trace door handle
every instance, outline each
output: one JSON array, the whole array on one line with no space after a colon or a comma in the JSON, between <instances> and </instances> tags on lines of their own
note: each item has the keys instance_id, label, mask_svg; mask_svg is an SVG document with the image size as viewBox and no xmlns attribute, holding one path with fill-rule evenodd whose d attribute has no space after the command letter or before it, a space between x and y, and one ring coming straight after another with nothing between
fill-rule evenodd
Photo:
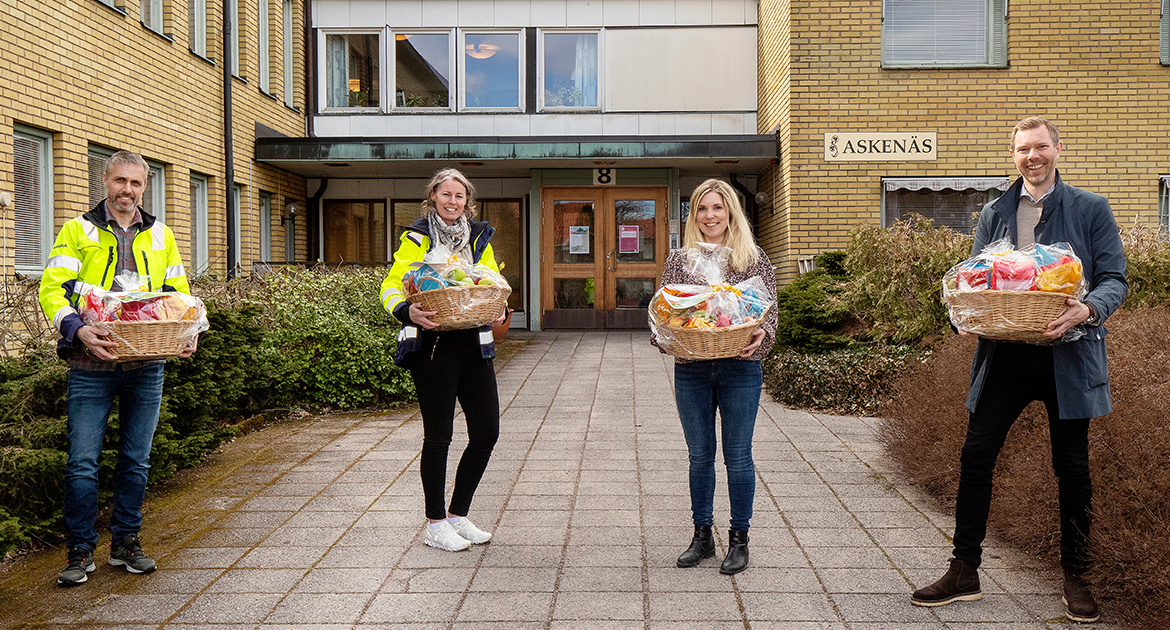
<instances>
[{"instance_id":1,"label":"door handle","mask_svg":"<svg viewBox=\"0 0 1170 630\"><path fill-rule=\"evenodd\" d=\"M605 256L606 260L609 260L616 252L616 250L612 250ZM616 269L612 267L607 264L606 269L611 272L616 272Z\"/></svg>"}]
</instances>

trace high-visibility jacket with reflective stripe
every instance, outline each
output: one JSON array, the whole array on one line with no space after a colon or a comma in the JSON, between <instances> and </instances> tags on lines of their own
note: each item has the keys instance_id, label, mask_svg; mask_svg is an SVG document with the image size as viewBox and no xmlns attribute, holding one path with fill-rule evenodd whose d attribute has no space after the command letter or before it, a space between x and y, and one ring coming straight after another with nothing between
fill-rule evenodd
<instances>
[{"instance_id":1,"label":"high-visibility jacket with reflective stripe","mask_svg":"<svg viewBox=\"0 0 1170 630\"><path fill-rule=\"evenodd\" d=\"M77 311L79 297L87 287L111 288L118 255L117 239L105 222L105 200L91 210L66 222L58 234L40 281L39 300L43 311L62 334L58 344L58 354L63 356L69 350L82 350L81 341L75 339L76 330L84 325ZM132 244L136 271L147 280L150 291L175 291L190 293L190 287L172 231L140 208L143 223Z\"/></svg>"},{"instance_id":2,"label":"high-visibility jacket with reflective stripe","mask_svg":"<svg viewBox=\"0 0 1170 630\"><path fill-rule=\"evenodd\" d=\"M421 329L409 317L409 307L403 286L403 279L413 263L421 262L431 247L428 222L425 218L420 218L402 232L399 246L394 255L394 261L390 271L381 286L380 299L387 311L403 323L399 336L395 362L402 365L408 355L420 345L418 336ZM490 242L494 229L486 222L471 222L471 239L472 261L486 266L494 271L500 272ZM490 326L483 326L481 330L480 340L483 358L494 357L494 344L491 340Z\"/></svg>"}]
</instances>

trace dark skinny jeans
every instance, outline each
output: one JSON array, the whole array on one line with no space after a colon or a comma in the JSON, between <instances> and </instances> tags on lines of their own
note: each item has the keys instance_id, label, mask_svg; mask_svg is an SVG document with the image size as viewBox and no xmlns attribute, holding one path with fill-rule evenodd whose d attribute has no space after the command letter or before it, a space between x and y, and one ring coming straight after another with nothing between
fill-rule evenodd
<instances>
[{"instance_id":1,"label":"dark skinny jeans","mask_svg":"<svg viewBox=\"0 0 1170 630\"><path fill-rule=\"evenodd\" d=\"M996 348L985 386L975 411L970 414L967 435L961 453L960 482L957 495L954 557L974 567L980 566L992 494L992 479L996 461L1011 426L1031 400L1044 402L1048 415L1053 469L1058 481L1061 536L1061 565L1078 571L1086 568L1092 494L1088 450L1089 419L1060 419L1058 411L1052 347L999 342Z\"/></svg>"},{"instance_id":2,"label":"dark skinny jeans","mask_svg":"<svg viewBox=\"0 0 1170 630\"><path fill-rule=\"evenodd\" d=\"M426 517L431 520L445 519L448 512L462 516L467 515L476 489L487 466L499 433L499 400L492 359L482 358L477 329L437 332L425 331L421 333L422 346L410 364L410 371L417 391L424 432L420 465ZM458 465L450 508L444 508L448 451L452 440L456 399L464 412L469 440Z\"/></svg>"}]
</instances>

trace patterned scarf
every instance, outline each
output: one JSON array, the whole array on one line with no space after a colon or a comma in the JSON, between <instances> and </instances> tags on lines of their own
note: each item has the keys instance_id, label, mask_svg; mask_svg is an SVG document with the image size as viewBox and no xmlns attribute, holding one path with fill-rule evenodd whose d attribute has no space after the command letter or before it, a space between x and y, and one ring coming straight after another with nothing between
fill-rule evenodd
<instances>
[{"instance_id":1,"label":"patterned scarf","mask_svg":"<svg viewBox=\"0 0 1170 630\"><path fill-rule=\"evenodd\" d=\"M470 241L470 223L465 215L461 215L454 225L447 225L439 216L437 212L433 212L427 215L430 232L433 244L442 244L453 252L458 254L461 259L468 263L472 262L472 253L468 245Z\"/></svg>"}]
</instances>

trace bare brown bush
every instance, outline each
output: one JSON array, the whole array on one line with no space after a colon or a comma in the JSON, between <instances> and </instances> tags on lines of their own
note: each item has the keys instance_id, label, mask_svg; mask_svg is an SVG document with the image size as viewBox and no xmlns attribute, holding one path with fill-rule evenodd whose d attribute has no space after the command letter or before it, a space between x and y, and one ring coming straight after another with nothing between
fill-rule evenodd
<instances>
[{"instance_id":1,"label":"bare brown bush","mask_svg":"<svg viewBox=\"0 0 1170 630\"><path fill-rule=\"evenodd\" d=\"M1109 363L1114 412L1090 424L1090 455L1094 484L1093 569L1088 576L1111 615L1135 628L1170 627L1170 402L1170 308L1143 307L1119 312L1108 320ZM959 477L959 452L964 438L968 414L963 405L969 389L969 366L975 343L956 336L945 341L927 363L907 373L895 384L892 400L878 411L885 421L879 434L884 447L911 482L924 486L948 509L952 508ZM1009 543L1058 563L1059 537L1056 482L1052 472L1046 414L1041 403L1032 403L1013 427L997 464L989 528Z\"/></svg>"}]
</instances>

